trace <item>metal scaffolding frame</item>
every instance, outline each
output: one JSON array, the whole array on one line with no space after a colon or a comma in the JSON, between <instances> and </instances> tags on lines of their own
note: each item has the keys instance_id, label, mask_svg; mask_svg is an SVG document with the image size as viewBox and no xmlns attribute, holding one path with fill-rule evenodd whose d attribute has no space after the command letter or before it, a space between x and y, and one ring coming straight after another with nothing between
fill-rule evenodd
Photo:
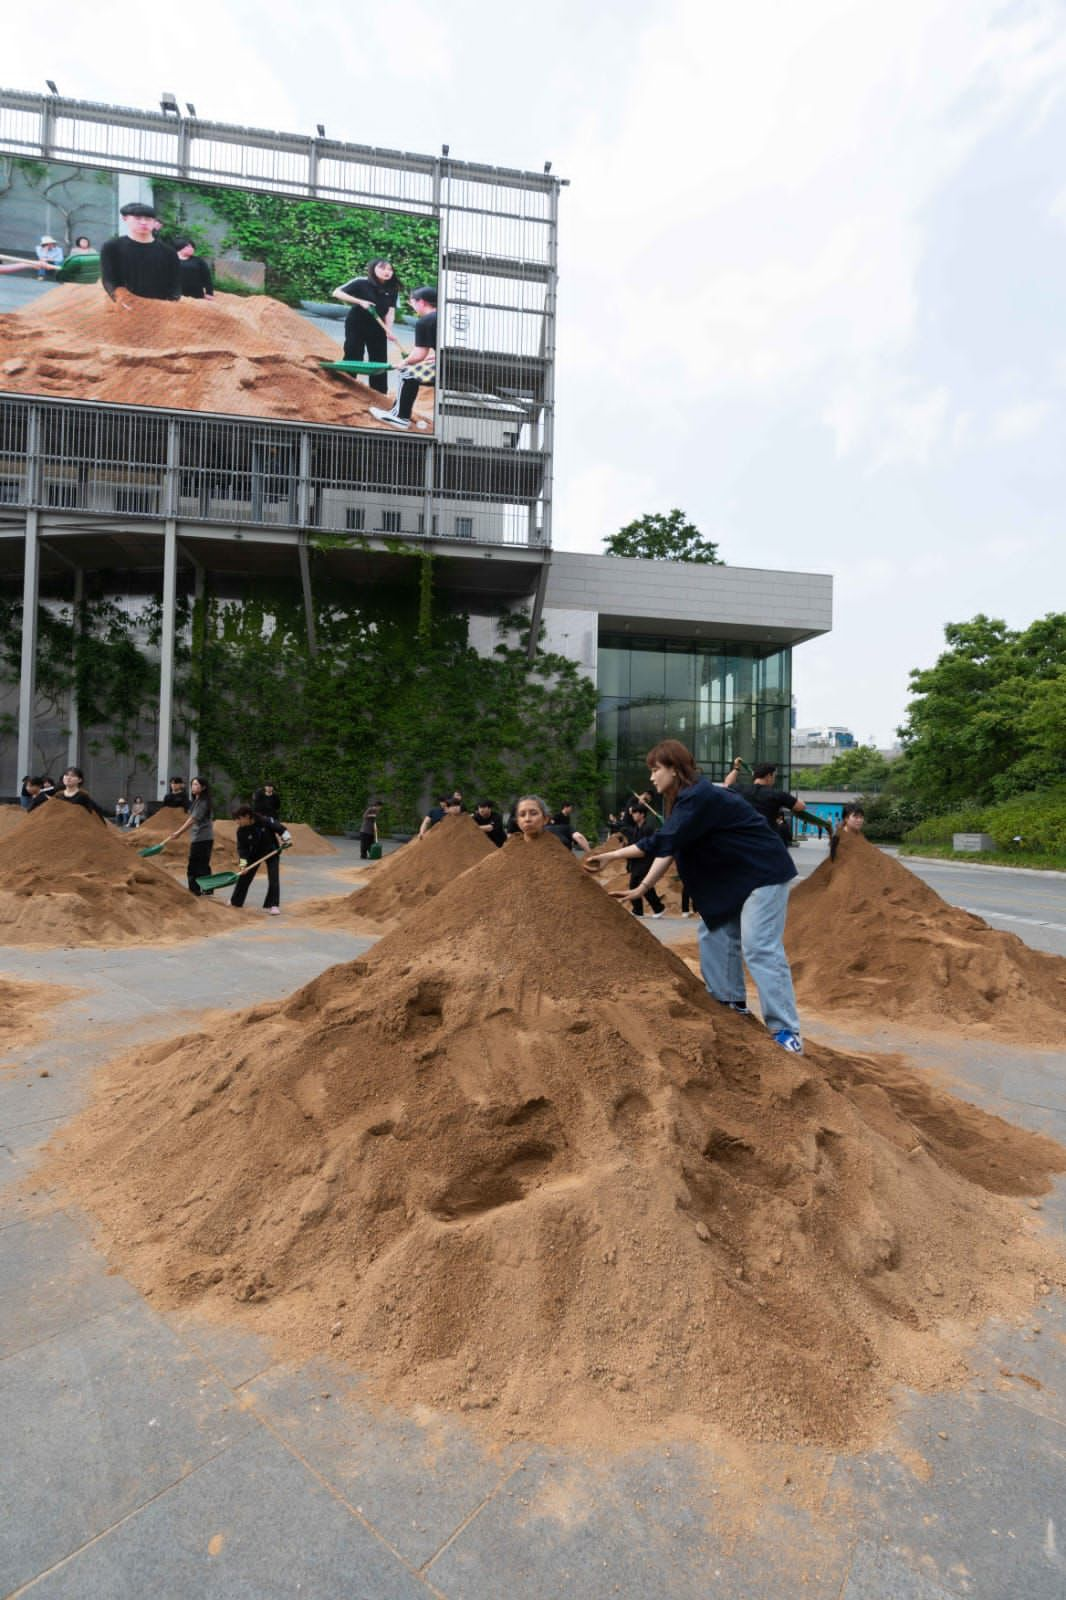
<instances>
[{"instance_id":1,"label":"metal scaffolding frame","mask_svg":"<svg viewBox=\"0 0 1066 1600\"><path fill-rule=\"evenodd\" d=\"M321 534L373 548L399 534L408 544L511 558L505 588L523 569L538 612L550 557L559 194L566 181L553 176L423 155L39 94L0 89L0 155L239 187L434 216L440 224L438 416L434 434L397 437L366 430L2 394L0 388L0 538L22 540L23 672L19 703L18 771L29 770L33 731L35 630L40 588L42 526L52 543L77 549L76 574L92 569L94 528L112 545L120 536L157 543L164 605L164 662L157 776L161 795L170 766L173 624L179 540L211 532L241 544L250 571L280 545L291 549L293 579L301 583L312 628L308 544ZM76 747L77 707L71 707L72 747ZM222 548L205 538L200 550Z\"/></svg>"}]
</instances>

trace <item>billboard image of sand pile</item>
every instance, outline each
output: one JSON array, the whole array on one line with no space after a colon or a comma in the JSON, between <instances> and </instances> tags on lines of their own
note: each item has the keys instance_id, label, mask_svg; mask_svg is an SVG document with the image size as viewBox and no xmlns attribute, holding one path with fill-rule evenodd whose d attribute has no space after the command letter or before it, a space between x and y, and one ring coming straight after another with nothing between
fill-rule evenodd
<instances>
[{"instance_id":1,"label":"billboard image of sand pile","mask_svg":"<svg viewBox=\"0 0 1066 1600\"><path fill-rule=\"evenodd\" d=\"M439 225L435 218L277 195L11 159L12 182L0 196L0 391L11 394L401 432L430 433L434 420Z\"/></svg>"}]
</instances>

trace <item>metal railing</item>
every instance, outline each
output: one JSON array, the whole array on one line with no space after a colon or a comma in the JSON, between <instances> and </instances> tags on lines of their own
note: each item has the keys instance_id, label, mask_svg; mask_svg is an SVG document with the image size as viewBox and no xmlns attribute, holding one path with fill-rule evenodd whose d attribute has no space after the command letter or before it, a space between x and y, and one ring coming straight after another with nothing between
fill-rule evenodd
<instances>
[{"instance_id":1,"label":"metal railing","mask_svg":"<svg viewBox=\"0 0 1066 1600\"><path fill-rule=\"evenodd\" d=\"M543 546L550 544L554 339L559 179L551 176L216 122L0 89L0 153L132 173L240 186L439 217L441 243L438 423L435 433L409 437L290 423L0 394L0 508L40 508L92 517L164 518L358 532L431 532L480 542Z\"/></svg>"}]
</instances>

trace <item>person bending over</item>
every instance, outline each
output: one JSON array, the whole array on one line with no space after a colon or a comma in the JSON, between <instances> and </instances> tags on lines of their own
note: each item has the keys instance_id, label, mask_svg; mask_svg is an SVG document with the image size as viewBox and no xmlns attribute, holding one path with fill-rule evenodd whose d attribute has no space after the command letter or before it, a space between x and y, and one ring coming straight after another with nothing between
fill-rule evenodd
<instances>
[{"instance_id":1,"label":"person bending over","mask_svg":"<svg viewBox=\"0 0 1066 1600\"><path fill-rule=\"evenodd\" d=\"M438 799L436 804L432 806L422 820L417 838L422 839L427 835L431 828L441 821L445 815L451 800L450 796L443 796Z\"/></svg>"},{"instance_id":2,"label":"person bending over","mask_svg":"<svg viewBox=\"0 0 1066 1600\"><path fill-rule=\"evenodd\" d=\"M230 904L239 908L243 905L261 862L267 872L267 890L263 908L270 914L280 914L280 850L291 844L291 833L272 816L256 812L251 804L241 804L233 813L237 825L236 838L241 875L233 889Z\"/></svg>"},{"instance_id":3,"label":"person bending over","mask_svg":"<svg viewBox=\"0 0 1066 1600\"><path fill-rule=\"evenodd\" d=\"M752 786L737 789L778 834L786 846L791 842L791 827L789 821L781 815L785 810L804 817L805 821L826 832L831 832L831 824L812 811L808 811L805 802L796 795L779 789L776 784L777 768L773 762L756 763L752 770ZM723 786L729 788L737 785L741 769L739 757L726 776Z\"/></svg>"},{"instance_id":4,"label":"person bending over","mask_svg":"<svg viewBox=\"0 0 1066 1600\"><path fill-rule=\"evenodd\" d=\"M377 826L377 820L383 808L381 800L372 800L368 804L362 816L359 835L360 849L360 859L365 860L369 859L372 846L377 840L378 831Z\"/></svg>"},{"instance_id":5,"label":"person bending over","mask_svg":"<svg viewBox=\"0 0 1066 1600\"><path fill-rule=\"evenodd\" d=\"M369 408L372 416L401 430L409 430L414 403L421 385L432 386L436 380L437 314L437 290L426 285L414 291L408 299L416 314L415 341L413 349L396 370L399 384L395 405L389 410L375 407Z\"/></svg>"},{"instance_id":6,"label":"person bending over","mask_svg":"<svg viewBox=\"0 0 1066 1600\"><path fill-rule=\"evenodd\" d=\"M701 777L691 752L678 740L665 740L654 746L646 755L652 783L663 801L664 823L651 837L591 859L582 865L593 872L610 859L644 860L647 870L637 888L616 892L616 898L629 901L656 885L673 862L701 918L699 938L701 972L711 997L739 1012L747 1013L743 969L745 961L757 986L764 1023L777 1044L795 1054L803 1051L791 974L782 943L790 882L797 868L779 837L742 797Z\"/></svg>"},{"instance_id":7,"label":"person bending over","mask_svg":"<svg viewBox=\"0 0 1066 1600\"><path fill-rule=\"evenodd\" d=\"M619 824L618 831L629 845L654 836L656 825L650 820L647 807L642 803L634 801L629 807L625 817ZM643 900L647 900L652 917L656 919L663 915L666 908L656 889L652 887L644 890L642 894L630 902L633 915L643 917ZM646 860L643 856L627 861L629 889L634 889L641 883L646 871Z\"/></svg>"},{"instance_id":8,"label":"person bending over","mask_svg":"<svg viewBox=\"0 0 1066 1600\"><path fill-rule=\"evenodd\" d=\"M214 299L214 281L210 266L205 259L197 255L194 242L187 238L179 238L174 246L179 262L179 281L183 298Z\"/></svg>"},{"instance_id":9,"label":"person bending over","mask_svg":"<svg viewBox=\"0 0 1066 1600\"><path fill-rule=\"evenodd\" d=\"M576 846L588 855L590 846L585 836L574 826L573 803L567 801L552 816L548 825L548 831L558 837L565 846L572 851Z\"/></svg>"}]
</instances>

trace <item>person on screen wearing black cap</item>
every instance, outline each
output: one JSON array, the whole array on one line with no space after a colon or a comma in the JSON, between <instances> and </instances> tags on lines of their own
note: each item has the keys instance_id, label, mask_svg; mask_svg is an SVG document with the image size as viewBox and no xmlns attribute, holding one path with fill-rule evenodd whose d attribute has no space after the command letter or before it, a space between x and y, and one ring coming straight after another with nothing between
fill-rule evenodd
<instances>
[{"instance_id":1,"label":"person on screen wearing black cap","mask_svg":"<svg viewBox=\"0 0 1066 1600\"><path fill-rule=\"evenodd\" d=\"M194 242L187 238L179 238L175 243L174 247L178 257L181 289L183 298L214 299L214 282L210 267L205 259L197 255Z\"/></svg>"},{"instance_id":2,"label":"person on screen wearing black cap","mask_svg":"<svg viewBox=\"0 0 1066 1600\"><path fill-rule=\"evenodd\" d=\"M154 300L180 300L182 292L179 258L172 248L159 242L155 236L160 223L154 206L140 202L130 202L119 209L126 228L126 235L114 237L105 242L100 251L101 279L105 291L116 304L125 305L125 295Z\"/></svg>"},{"instance_id":3,"label":"person on screen wearing black cap","mask_svg":"<svg viewBox=\"0 0 1066 1600\"><path fill-rule=\"evenodd\" d=\"M413 347L403 363L396 369L399 385L395 406L389 410L371 407L369 412L377 419L401 430L410 429L413 406L421 384L432 386L435 382L437 335L437 288L425 286L414 290L408 299L417 317Z\"/></svg>"}]
</instances>

